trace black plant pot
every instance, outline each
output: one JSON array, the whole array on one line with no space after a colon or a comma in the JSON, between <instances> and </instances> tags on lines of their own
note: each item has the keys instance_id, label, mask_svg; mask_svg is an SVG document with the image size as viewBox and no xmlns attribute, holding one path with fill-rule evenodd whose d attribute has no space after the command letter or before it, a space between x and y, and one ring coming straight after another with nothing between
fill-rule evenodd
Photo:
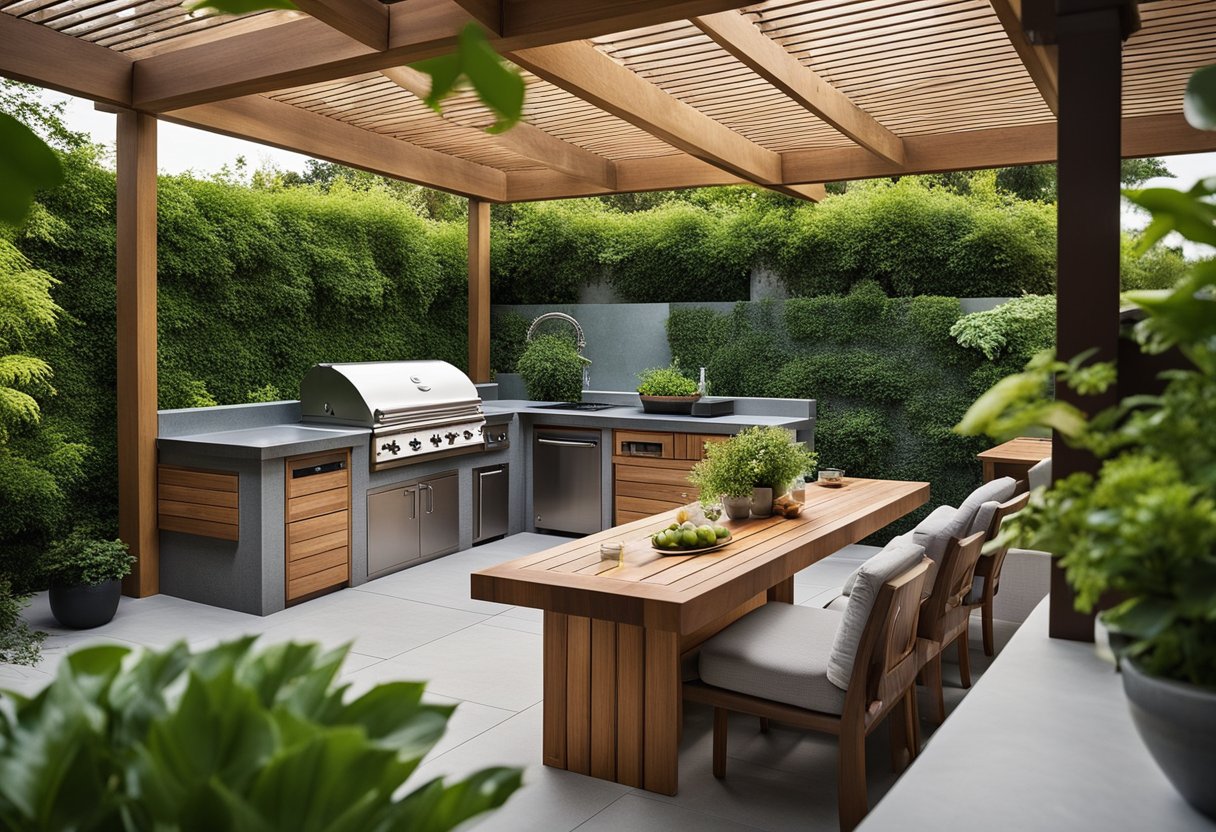
<instances>
[{"instance_id":1,"label":"black plant pot","mask_svg":"<svg viewBox=\"0 0 1216 832\"><path fill-rule=\"evenodd\" d=\"M1179 793L1198 811L1210 818L1216 819L1216 790L1213 779L1216 768L1216 691L1188 684L1147 675L1126 658L1121 664L1124 688L1137 731L1157 764Z\"/></svg>"},{"instance_id":2,"label":"black plant pot","mask_svg":"<svg viewBox=\"0 0 1216 832\"><path fill-rule=\"evenodd\" d=\"M115 615L121 595L121 580L116 579L92 585L53 585L48 593L51 610L55 618L65 627L75 629L89 629L108 623Z\"/></svg>"}]
</instances>

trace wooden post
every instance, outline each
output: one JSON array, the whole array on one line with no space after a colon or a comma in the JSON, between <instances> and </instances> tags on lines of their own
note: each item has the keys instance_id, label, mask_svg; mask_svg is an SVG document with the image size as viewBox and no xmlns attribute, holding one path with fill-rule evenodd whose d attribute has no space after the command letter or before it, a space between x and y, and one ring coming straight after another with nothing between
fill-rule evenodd
<instances>
[{"instance_id":1,"label":"wooden post","mask_svg":"<svg viewBox=\"0 0 1216 832\"><path fill-rule=\"evenodd\" d=\"M1092 360L1115 362L1118 354L1120 271L1121 52L1127 24L1127 0L1107 0L1100 2L1067 0L1056 4L1055 35L1059 51L1057 354L1066 361L1090 349L1096 350ZM1093 616L1075 611L1075 597L1058 565L1053 563L1050 597L1050 636L1075 640L1093 640ZM1081 471L1097 472L1098 461L1090 454L1069 447L1058 434L1052 439L1053 475L1057 478ZM1080 396L1061 386L1056 396L1092 414L1117 402L1117 390L1099 396Z\"/></svg>"},{"instance_id":2,"label":"wooden post","mask_svg":"<svg viewBox=\"0 0 1216 832\"><path fill-rule=\"evenodd\" d=\"M469 375L472 381L479 383L490 381L490 204L482 200L470 198L468 206L468 359Z\"/></svg>"},{"instance_id":3,"label":"wooden post","mask_svg":"<svg viewBox=\"0 0 1216 832\"><path fill-rule=\"evenodd\" d=\"M156 118L132 111L121 111L117 117L117 388L119 504L119 533L137 559L133 570L124 583L124 593L140 597L159 593L159 541L157 527L157 480L156 463L157 399L157 185Z\"/></svg>"}]
</instances>

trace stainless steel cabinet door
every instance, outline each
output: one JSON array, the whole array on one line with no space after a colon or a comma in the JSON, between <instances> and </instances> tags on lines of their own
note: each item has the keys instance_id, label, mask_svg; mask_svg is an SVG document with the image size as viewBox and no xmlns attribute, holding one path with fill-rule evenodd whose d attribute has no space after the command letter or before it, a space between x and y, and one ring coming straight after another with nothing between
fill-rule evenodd
<instances>
[{"instance_id":1,"label":"stainless steel cabinet door","mask_svg":"<svg viewBox=\"0 0 1216 832\"><path fill-rule=\"evenodd\" d=\"M509 468L505 465L488 468L474 469L474 544L505 535L508 530L509 486Z\"/></svg>"},{"instance_id":2,"label":"stainless steel cabinet door","mask_svg":"<svg viewBox=\"0 0 1216 832\"><path fill-rule=\"evenodd\" d=\"M459 498L457 477L455 473L427 480L418 485L421 519L421 553L423 557L455 551L459 548Z\"/></svg>"},{"instance_id":3,"label":"stainless steel cabinet door","mask_svg":"<svg viewBox=\"0 0 1216 832\"><path fill-rule=\"evenodd\" d=\"M420 530L422 513L421 494L418 486L408 486L368 495L368 574L372 576L394 569L420 557Z\"/></svg>"}]
</instances>

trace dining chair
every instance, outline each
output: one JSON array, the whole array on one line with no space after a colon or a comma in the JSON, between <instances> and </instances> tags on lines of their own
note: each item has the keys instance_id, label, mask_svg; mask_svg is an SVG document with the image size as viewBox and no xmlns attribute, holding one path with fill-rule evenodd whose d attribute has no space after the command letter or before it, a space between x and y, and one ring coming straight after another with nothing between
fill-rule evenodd
<instances>
[{"instance_id":1,"label":"dining chair","mask_svg":"<svg viewBox=\"0 0 1216 832\"><path fill-rule=\"evenodd\" d=\"M868 812L865 766L865 738L891 712L892 762L896 769L916 756L920 743L914 684L918 668L916 626L923 585L931 562L919 546L903 542L891 544L862 571L845 612L770 602L721 631L702 646L699 663L700 679L684 683L684 699L713 705L713 776L725 778L729 713L735 712L811 730L838 736L838 800L841 831L850 832Z\"/></svg>"},{"instance_id":2,"label":"dining chair","mask_svg":"<svg viewBox=\"0 0 1216 832\"><path fill-rule=\"evenodd\" d=\"M1009 545L1000 545L983 552L975 569L972 588L963 601L969 612L979 608L981 617L984 654L990 657L995 655L993 625L994 598L999 590L1001 571L1010 549ZM1026 506L1030 498L1030 492L1024 492L1001 504L995 504L988 532L988 541L995 541L998 537L1003 520Z\"/></svg>"},{"instance_id":3,"label":"dining chair","mask_svg":"<svg viewBox=\"0 0 1216 832\"><path fill-rule=\"evenodd\" d=\"M940 724L945 718L944 692L942 678L941 655L952 644L957 644L960 675L963 688L969 688L971 683L969 661L968 627L971 608L963 604L964 599L972 590L975 570L987 537L987 531L979 531L964 538L952 538L939 565L932 591L920 606L917 629L918 653L923 681L933 700L935 721Z\"/></svg>"}]
</instances>

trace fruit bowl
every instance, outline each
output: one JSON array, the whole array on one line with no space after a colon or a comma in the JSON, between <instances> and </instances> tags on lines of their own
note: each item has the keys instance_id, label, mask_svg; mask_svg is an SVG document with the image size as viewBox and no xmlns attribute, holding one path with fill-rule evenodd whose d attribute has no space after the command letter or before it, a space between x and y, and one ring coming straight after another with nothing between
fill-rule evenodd
<instances>
[{"instance_id":1,"label":"fruit bowl","mask_svg":"<svg viewBox=\"0 0 1216 832\"><path fill-rule=\"evenodd\" d=\"M657 551L667 554L676 554L708 551L726 545L731 539L731 532L723 526L706 524L698 526L689 521L674 523L650 536L651 546Z\"/></svg>"}]
</instances>

